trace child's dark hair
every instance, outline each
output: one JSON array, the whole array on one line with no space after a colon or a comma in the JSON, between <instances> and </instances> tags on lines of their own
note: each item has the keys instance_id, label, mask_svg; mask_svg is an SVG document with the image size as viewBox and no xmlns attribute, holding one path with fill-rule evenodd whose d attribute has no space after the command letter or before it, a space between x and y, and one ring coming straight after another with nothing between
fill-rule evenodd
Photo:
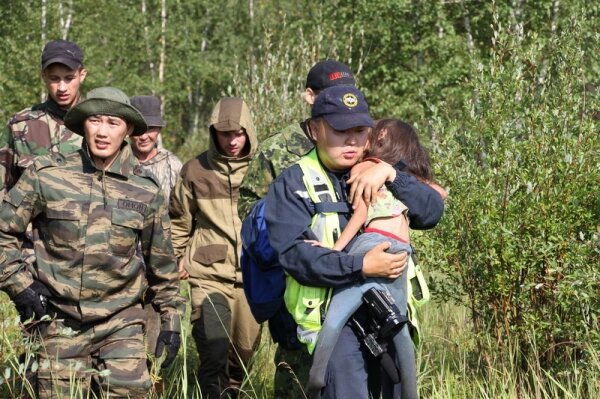
<instances>
[{"instance_id":1,"label":"child's dark hair","mask_svg":"<svg viewBox=\"0 0 600 399\"><path fill-rule=\"evenodd\" d=\"M398 119L380 119L371 131L368 138L369 144L369 148L364 155L366 157L374 157L393 165L402 160L407 164L405 171L412 174L418 178L424 180L429 181L433 181L433 173L427 151L420 143L418 135L412 126Z\"/></svg>"}]
</instances>

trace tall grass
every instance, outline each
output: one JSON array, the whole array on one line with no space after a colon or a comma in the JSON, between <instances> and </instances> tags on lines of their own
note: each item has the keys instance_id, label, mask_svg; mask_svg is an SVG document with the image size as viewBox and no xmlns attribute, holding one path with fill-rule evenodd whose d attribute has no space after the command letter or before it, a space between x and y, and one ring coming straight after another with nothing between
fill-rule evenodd
<instances>
[{"instance_id":1,"label":"tall grass","mask_svg":"<svg viewBox=\"0 0 600 399\"><path fill-rule=\"evenodd\" d=\"M563 372L555 374L548 373L539 362L531 361L524 368L511 362L519 348L514 344L508 345L508 350L498 351L489 356L486 352L479 352L466 309L450 304L429 304L424 307L422 322L423 339L421 345L417 348L420 392L422 398L447 399L463 398L526 399L573 398L600 398L600 349L588 347L588 356L566 366ZM5 398L19 398L31 390L25 382L25 366L19 356L32 358L35 347L20 338L18 319L8 299L3 295L0 299L0 309L3 321L0 325L0 397ZM173 366L166 370L153 369L154 387L148 395L148 399L198 399L203 398L195 376L200 361L192 339L188 313L182 329L182 346ZM260 343L239 393L240 398L264 399L273 397L274 356L275 348L265 327ZM70 398L93 398L92 394L83 389L80 384L74 383ZM492 345L495 338L490 334L487 338Z\"/></svg>"},{"instance_id":2,"label":"tall grass","mask_svg":"<svg viewBox=\"0 0 600 399\"><path fill-rule=\"evenodd\" d=\"M508 398L529 399L564 398L591 398L600 397L600 365L598 348L588 348L591 357L567 365L561 374L552 374L546 371L539 362L530 360L524 369L513 362L519 349L517 344L511 342L504 351L497 350L490 356L478 351L474 334L472 334L467 310L449 303L426 307L423 324L424 336L422 345L418 348L419 376L419 384L422 397L443 399L450 398ZM496 338L492 334L485 336L491 347ZM540 359L539 355L530 358Z\"/></svg>"}]
</instances>

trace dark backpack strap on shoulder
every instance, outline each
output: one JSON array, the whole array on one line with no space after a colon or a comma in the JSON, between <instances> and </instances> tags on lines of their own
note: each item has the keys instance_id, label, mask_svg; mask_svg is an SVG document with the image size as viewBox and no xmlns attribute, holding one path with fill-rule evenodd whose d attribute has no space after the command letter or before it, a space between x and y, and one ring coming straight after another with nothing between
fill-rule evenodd
<instances>
[{"instance_id":1,"label":"dark backpack strap on shoulder","mask_svg":"<svg viewBox=\"0 0 600 399\"><path fill-rule=\"evenodd\" d=\"M345 202L320 202L314 204L316 213L351 213L351 208L349 203Z\"/></svg>"}]
</instances>

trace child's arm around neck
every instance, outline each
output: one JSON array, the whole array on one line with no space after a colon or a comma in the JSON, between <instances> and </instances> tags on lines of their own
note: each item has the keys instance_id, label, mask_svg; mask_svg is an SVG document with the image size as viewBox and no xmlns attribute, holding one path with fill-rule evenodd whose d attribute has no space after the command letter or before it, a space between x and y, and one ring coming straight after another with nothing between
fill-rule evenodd
<instances>
[{"instance_id":1,"label":"child's arm around neck","mask_svg":"<svg viewBox=\"0 0 600 399\"><path fill-rule=\"evenodd\" d=\"M362 198L356 202L356 206L353 211L353 213L347 224L334 246L333 249L339 251L343 250L360 230L366 221L368 214L368 206ZM376 163L368 162L360 162L351 169L351 176L373 166Z\"/></svg>"}]
</instances>

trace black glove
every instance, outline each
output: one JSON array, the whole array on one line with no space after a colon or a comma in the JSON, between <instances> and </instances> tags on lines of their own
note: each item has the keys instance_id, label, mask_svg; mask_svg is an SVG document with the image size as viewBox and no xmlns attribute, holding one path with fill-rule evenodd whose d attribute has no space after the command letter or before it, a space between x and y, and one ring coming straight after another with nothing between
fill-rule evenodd
<instances>
[{"instance_id":1,"label":"black glove","mask_svg":"<svg viewBox=\"0 0 600 399\"><path fill-rule=\"evenodd\" d=\"M167 353L166 357L161 366L162 369L166 368L170 366L174 360L178 352L181 342L180 333L173 331L161 331L158 337L155 352L155 356L157 359L161 357L163 353L165 346L167 347Z\"/></svg>"},{"instance_id":2,"label":"black glove","mask_svg":"<svg viewBox=\"0 0 600 399\"><path fill-rule=\"evenodd\" d=\"M47 298L51 298L51 294L46 286L42 283L36 280L27 288L12 298L18 312L19 312L22 323L30 319L34 316L37 321L47 314Z\"/></svg>"}]
</instances>

